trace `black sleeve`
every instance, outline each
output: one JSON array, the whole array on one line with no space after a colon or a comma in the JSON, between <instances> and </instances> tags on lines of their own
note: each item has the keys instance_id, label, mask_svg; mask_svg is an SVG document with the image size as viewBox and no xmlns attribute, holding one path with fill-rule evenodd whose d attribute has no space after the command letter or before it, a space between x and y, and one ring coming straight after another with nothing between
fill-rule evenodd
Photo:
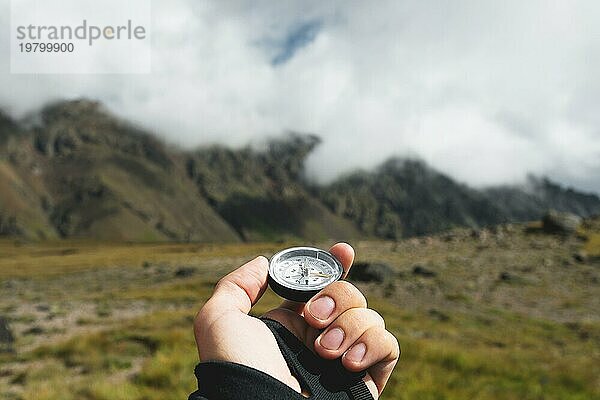
<instances>
[{"instance_id":1,"label":"black sleeve","mask_svg":"<svg viewBox=\"0 0 600 400\"><path fill-rule=\"evenodd\" d=\"M351 373L344 368L339 360L324 360L313 353L290 332L278 322L267 319L262 319L272 332L291 371L305 391L311 394L310 399L321 400L374 400L363 381L365 373ZM229 362L212 361L199 363L195 369L199 389L190 395L188 400L286 400L305 400L306 398L282 382L263 372L247 366Z\"/></svg>"},{"instance_id":2,"label":"black sleeve","mask_svg":"<svg viewBox=\"0 0 600 400\"><path fill-rule=\"evenodd\" d=\"M302 396L282 382L259 370L239 364L228 362L204 362L197 365L195 369L195 374L198 380L198 390L190 395L189 400L212 400L216 399L229 400L261 399L270 400L292 399L307 400Z\"/></svg>"}]
</instances>

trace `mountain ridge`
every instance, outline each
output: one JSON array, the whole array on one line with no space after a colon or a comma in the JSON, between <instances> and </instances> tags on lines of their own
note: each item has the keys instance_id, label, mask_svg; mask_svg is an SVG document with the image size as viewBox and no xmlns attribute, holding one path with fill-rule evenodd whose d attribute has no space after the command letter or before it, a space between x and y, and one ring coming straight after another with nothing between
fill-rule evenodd
<instances>
[{"instance_id":1,"label":"mountain ridge","mask_svg":"<svg viewBox=\"0 0 600 400\"><path fill-rule=\"evenodd\" d=\"M307 157L321 141L317 136L290 132L283 138L273 139L261 150L248 147L233 149L218 145L186 150L167 145L151 133L112 115L98 102L81 99L54 103L42 108L31 125L16 121L0 110L0 235L35 239L78 238L141 241L191 241L222 242L300 239L312 241L327 239L348 240L360 237L378 237L388 239L430 234L458 226L480 227L507 222L538 219L549 208L585 216L600 213L600 198L596 195L564 188L546 178L529 177L526 186L501 186L477 190L461 183L415 159L391 158L373 170L349 173L324 186L307 182L304 177L304 164Z\"/></svg>"}]
</instances>

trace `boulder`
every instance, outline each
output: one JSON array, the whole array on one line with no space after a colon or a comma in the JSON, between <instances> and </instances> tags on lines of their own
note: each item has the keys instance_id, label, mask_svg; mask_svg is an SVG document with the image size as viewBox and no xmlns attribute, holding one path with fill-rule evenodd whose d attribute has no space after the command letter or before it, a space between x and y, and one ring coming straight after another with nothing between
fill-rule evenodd
<instances>
[{"instance_id":1,"label":"boulder","mask_svg":"<svg viewBox=\"0 0 600 400\"><path fill-rule=\"evenodd\" d=\"M551 210L545 214L542 221L542 227L545 233L560 234L570 234L574 233L583 220L580 217L574 214Z\"/></svg>"},{"instance_id":2,"label":"boulder","mask_svg":"<svg viewBox=\"0 0 600 400\"><path fill-rule=\"evenodd\" d=\"M505 282L509 282L515 280L515 276L508 272L504 271L500 273L498 279Z\"/></svg>"},{"instance_id":3,"label":"boulder","mask_svg":"<svg viewBox=\"0 0 600 400\"><path fill-rule=\"evenodd\" d=\"M23 335L40 335L46 332L45 331L42 327L36 325L29 328L23 332Z\"/></svg>"},{"instance_id":4,"label":"boulder","mask_svg":"<svg viewBox=\"0 0 600 400\"><path fill-rule=\"evenodd\" d=\"M450 319L449 315L443 312L436 309L430 309L428 313L430 317L437 320L442 322L446 322L450 320Z\"/></svg>"},{"instance_id":5,"label":"boulder","mask_svg":"<svg viewBox=\"0 0 600 400\"><path fill-rule=\"evenodd\" d=\"M195 274L196 272L196 268L187 266L183 266L178 268L175 272L175 277L182 278L186 278L191 276Z\"/></svg>"},{"instance_id":6,"label":"boulder","mask_svg":"<svg viewBox=\"0 0 600 400\"><path fill-rule=\"evenodd\" d=\"M438 274L436 272L429 269L421 265L415 265L412 271L413 275L423 276L429 278L434 277Z\"/></svg>"},{"instance_id":7,"label":"boulder","mask_svg":"<svg viewBox=\"0 0 600 400\"><path fill-rule=\"evenodd\" d=\"M587 252L583 251L585 250L580 250L573 254L573 259L578 262L581 263L586 263L589 259Z\"/></svg>"},{"instance_id":8,"label":"boulder","mask_svg":"<svg viewBox=\"0 0 600 400\"><path fill-rule=\"evenodd\" d=\"M395 277L395 272L393 268L384 263L378 263L360 262L354 264L350 271L348 278L353 281L382 283L386 281L391 280Z\"/></svg>"}]
</instances>

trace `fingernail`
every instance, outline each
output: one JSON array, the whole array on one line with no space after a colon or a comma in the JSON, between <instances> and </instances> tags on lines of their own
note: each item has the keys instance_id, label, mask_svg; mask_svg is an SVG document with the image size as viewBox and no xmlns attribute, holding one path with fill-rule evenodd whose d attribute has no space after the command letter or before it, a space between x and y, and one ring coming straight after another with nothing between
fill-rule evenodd
<instances>
[{"instance_id":1,"label":"fingernail","mask_svg":"<svg viewBox=\"0 0 600 400\"><path fill-rule=\"evenodd\" d=\"M313 317L320 320L326 320L330 317L333 312L335 308L335 303L332 298L327 296L323 296L316 299L309 304L308 310Z\"/></svg>"},{"instance_id":2,"label":"fingernail","mask_svg":"<svg viewBox=\"0 0 600 400\"><path fill-rule=\"evenodd\" d=\"M366 351L366 346L364 343L360 343L355 345L346 353L345 358L353 362L360 362L364 358Z\"/></svg>"},{"instance_id":3,"label":"fingernail","mask_svg":"<svg viewBox=\"0 0 600 400\"><path fill-rule=\"evenodd\" d=\"M342 329L338 328L334 328L329 330L325 335L321 337L320 342L321 346L327 349L332 350L337 350L341 345L344 339L344 333Z\"/></svg>"}]
</instances>

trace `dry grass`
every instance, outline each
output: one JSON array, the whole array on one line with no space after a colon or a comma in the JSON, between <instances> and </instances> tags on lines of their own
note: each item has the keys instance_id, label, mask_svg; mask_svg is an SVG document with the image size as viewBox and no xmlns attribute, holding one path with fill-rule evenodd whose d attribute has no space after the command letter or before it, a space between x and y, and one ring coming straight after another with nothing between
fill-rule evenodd
<instances>
[{"instance_id":1,"label":"dry grass","mask_svg":"<svg viewBox=\"0 0 600 400\"><path fill-rule=\"evenodd\" d=\"M457 231L451 235L399 242L355 242L359 260L385 262L396 268L397 278L384 284L358 284L368 296L370 305L384 315L389 329L398 337L403 349L402 359L384 394L384 398L411 399L600 399L600 379L596 369L600 362L599 268L594 258L582 263L572 257L583 248L592 255L598 238L593 228L586 233L587 241L522 233L522 229L514 227L472 236L468 231ZM191 244L114 244L82 242L24 243L4 241L0 243L0 314L8 317L17 337L16 354L0 355L0 397L8 399L184 399L195 387L193 368L197 360L191 325L195 312L208 297L216 280L230 269L258 254L269 255L286 244L205 245ZM269 291L252 312L258 315L276 305L278 298ZM415 263L438 273L432 278L412 274ZM182 267L193 267L194 273L183 278L175 273ZM512 279L499 279L505 271Z\"/></svg>"}]
</instances>

